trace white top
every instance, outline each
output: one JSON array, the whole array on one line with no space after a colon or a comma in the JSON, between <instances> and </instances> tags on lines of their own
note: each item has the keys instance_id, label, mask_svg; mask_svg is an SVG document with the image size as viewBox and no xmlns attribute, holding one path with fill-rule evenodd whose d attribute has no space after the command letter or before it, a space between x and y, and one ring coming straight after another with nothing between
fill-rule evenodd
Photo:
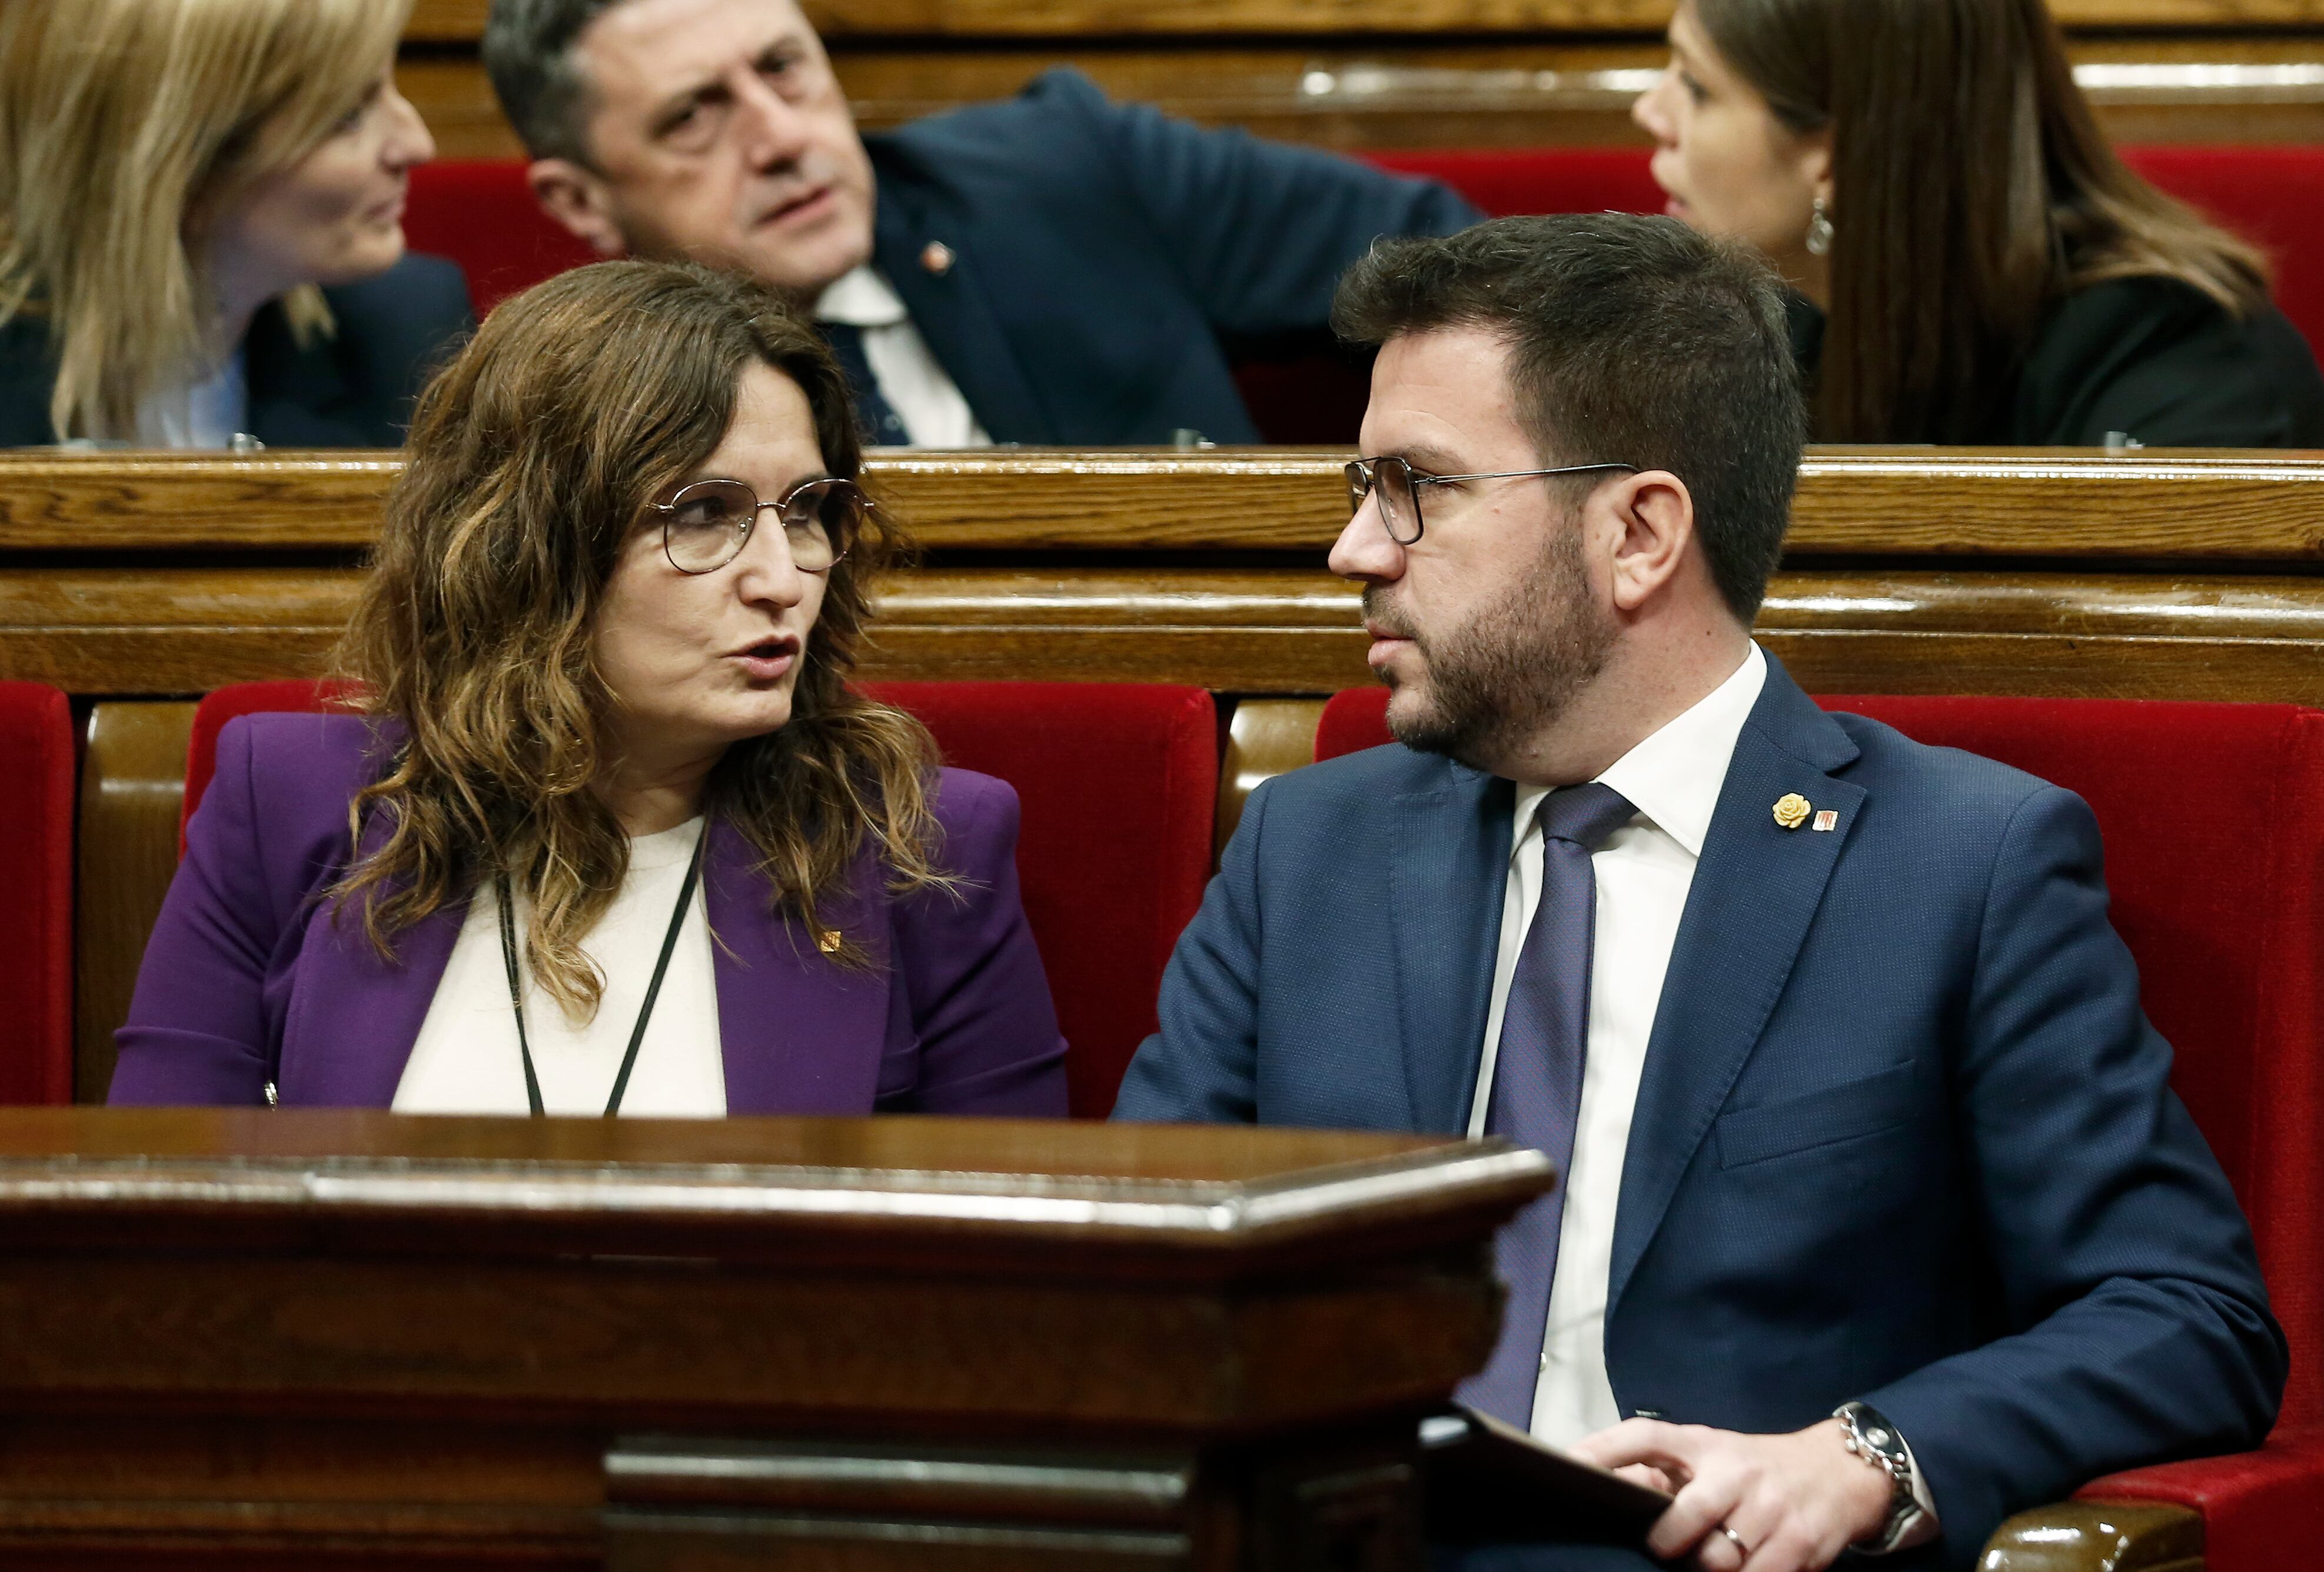
<instances>
[{"instance_id":1,"label":"white top","mask_svg":"<svg viewBox=\"0 0 2324 1572\"><path fill-rule=\"evenodd\" d=\"M846 324L861 328L864 354L880 391L902 421L912 446L964 448L992 446L992 439L979 424L965 399L910 320L907 308L887 280L868 262L853 269L825 288L816 302L815 314L818 320Z\"/></svg>"},{"instance_id":2,"label":"white top","mask_svg":"<svg viewBox=\"0 0 2324 1572\"><path fill-rule=\"evenodd\" d=\"M1740 732L1766 683L1766 659L1755 643L1735 672L1704 698L1644 740L1595 778L1622 795L1638 812L1591 856L1596 897L1588 1032L1580 1104L1531 1426L1534 1436L1561 1448L1622 1420L1605 1365L1604 1328L1616 1218L1633 1113L1665 979L1696 867ZM1512 847L1491 994L1469 1134L1484 1134L1499 1040L1516 962L1538 904L1544 876L1544 841L1535 814L1550 788L1520 785L1516 797ZM1925 1514L1905 1540L1916 1545L1937 1532L1933 1503L1915 1466L1914 1489Z\"/></svg>"},{"instance_id":3,"label":"white top","mask_svg":"<svg viewBox=\"0 0 2324 1572\"><path fill-rule=\"evenodd\" d=\"M599 1008L587 1023L576 1023L532 979L521 951L531 904L520 893L513 915L525 984L525 1023L545 1108L550 1114L602 1116L631 1036L704 822L700 816L669 831L632 839L629 874L618 896L582 946L606 982ZM488 884L475 897L392 1100L400 1113L526 1115L529 1105L501 941L497 892ZM713 954L704 896L697 883L622 1104L622 1116L720 1117L726 1109Z\"/></svg>"},{"instance_id":4,"label":"white top","mask_svg":"<svg viewBox=\"0 0 2324 1572\"><path fill-rule=\"evenodd\" d=\"M247 391L244 354L238 346L214 375L200 383L155 392L141 403L137 414L136 441L143 446L174 448L226 448L235 435L248 429Z\"/></svg>"}]
</instances>

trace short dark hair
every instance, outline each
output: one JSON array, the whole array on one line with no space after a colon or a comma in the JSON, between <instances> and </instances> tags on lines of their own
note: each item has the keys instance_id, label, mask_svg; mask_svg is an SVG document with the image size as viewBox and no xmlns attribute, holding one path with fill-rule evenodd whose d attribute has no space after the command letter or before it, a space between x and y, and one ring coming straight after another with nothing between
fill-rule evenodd
<instances>
[{"instance_id":1,"label":"short dark hair","mask_svg":"<svg viewBox=\"0 0 2324 1572\"><path fill-rule=\"evenodd\" d=\"M575 45L589 23L623 0L492 0L482 41L483 60L503 112L533 158L563 158L587 166L586 123L590 87L575 57Z\"/></svg>"},{"instance_id":2,"label":"short dark hair","mask_svg":"<svg viewBox=\"0 0 2324 1572\"><path fill-rule=\"evenodd\" d=\"M1381 240L1342 280L1331 320L1343 340L1376 345L1405 335L1471 326L1500 332L1511 344L1510 377L1519 412L1545 466L1615 462L1671 472L1684 482L1694 501L1697 531L1720 595L1747 626L1755 616L1779 557L1804 437L1805 418L1781 286L1767 264L1739 246L1700 235L1674 218L1610 214L1503 217L1443 238Z\"/></svg>"}]
</instances>

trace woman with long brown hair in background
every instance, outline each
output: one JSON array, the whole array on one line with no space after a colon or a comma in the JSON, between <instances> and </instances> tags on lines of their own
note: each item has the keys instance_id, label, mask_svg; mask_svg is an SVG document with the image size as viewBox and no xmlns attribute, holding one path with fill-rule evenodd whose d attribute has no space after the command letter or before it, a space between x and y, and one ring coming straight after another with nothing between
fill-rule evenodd
<instances>
[{"instance_id":1,"label":"woman with long brown hair in background","mask_svg":"<svg viewBox=\"0 0 2324 1572\"><path fill-rule=\"evenodd\" d=\"M1657 143L1653 170L1674 216L1762 249L1797 291L1793 333L1822 442L2099 445L2125 437L2146 446L2313 446L2324 444L2324 380L2304 339L2270 302L2264 257L2126 170L2101 134L2042 0L1684 0L1670 25L1671 65L1633 110Z\"/></svg>"},{"instance_id":2,"label":"woman with long brown hair in background","mask_svg":"<svg viewBox=\"0 0 2324 1572\"><path fill-rule=\"evenodd\" d=\"M758 284L686 265L606 262L565 274L504 303L422 397L372 568L340 654L363 713L251 715L223 728L214 783L188 825L188 850L146 951L110 1095L113 1102L365 1105L413 1112L713 1115L900 1110L1063 1115L1065 1049L1015 879L1016 796L1001 781L941 768L919 723L848 686L876 576L908 544L859 489L860 447L848 386L813 327Z\"/></svg>"}]
</instances>

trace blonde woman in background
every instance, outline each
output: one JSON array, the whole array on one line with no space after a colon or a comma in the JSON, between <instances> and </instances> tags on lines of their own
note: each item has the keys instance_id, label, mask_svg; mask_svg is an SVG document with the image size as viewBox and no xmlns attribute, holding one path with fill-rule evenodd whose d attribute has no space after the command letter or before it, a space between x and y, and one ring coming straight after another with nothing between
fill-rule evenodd
<instances>
[{"instance_id":1,"label":"blonde woman in background","mask_svg":"<svg viewBox=\"0 0 2324 1572\"><path fill-rule=\"evenodd\" d=\"M277 446L394 446L435 352L472 325L463 277L450 262L407 255L401 225L409 170L433 155L430 135L391 74L409 0L0 0L0 446L85 439L170 447L226 447L244 433Z\"/></svg>"}]
</instances>

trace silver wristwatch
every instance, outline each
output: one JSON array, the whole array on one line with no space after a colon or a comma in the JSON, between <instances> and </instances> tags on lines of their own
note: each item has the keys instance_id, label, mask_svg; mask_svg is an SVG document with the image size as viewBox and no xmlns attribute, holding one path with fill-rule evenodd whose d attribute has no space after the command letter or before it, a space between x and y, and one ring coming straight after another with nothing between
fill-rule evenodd
<instances>
[{"instance_id":1,"label":"silver wristwatch","mask_svg":"<svg viewBox=\"0 0 2324 1572\"><path fill-rule=\"evenodd\" d=\"M1891 1496L1887 1516L1878 1531L1849 1548L1878 1555L1894 1549L1922 1513L1914 1487L1914 1473L1909 1452L1895 1427L1877 1411L1861 1402L1852 1401L1842 1404L1832 1412L1846 1427L1841 1444L1868 1465L1881 1469L1891 1480Z\"/></svg>"}]
</instances>

